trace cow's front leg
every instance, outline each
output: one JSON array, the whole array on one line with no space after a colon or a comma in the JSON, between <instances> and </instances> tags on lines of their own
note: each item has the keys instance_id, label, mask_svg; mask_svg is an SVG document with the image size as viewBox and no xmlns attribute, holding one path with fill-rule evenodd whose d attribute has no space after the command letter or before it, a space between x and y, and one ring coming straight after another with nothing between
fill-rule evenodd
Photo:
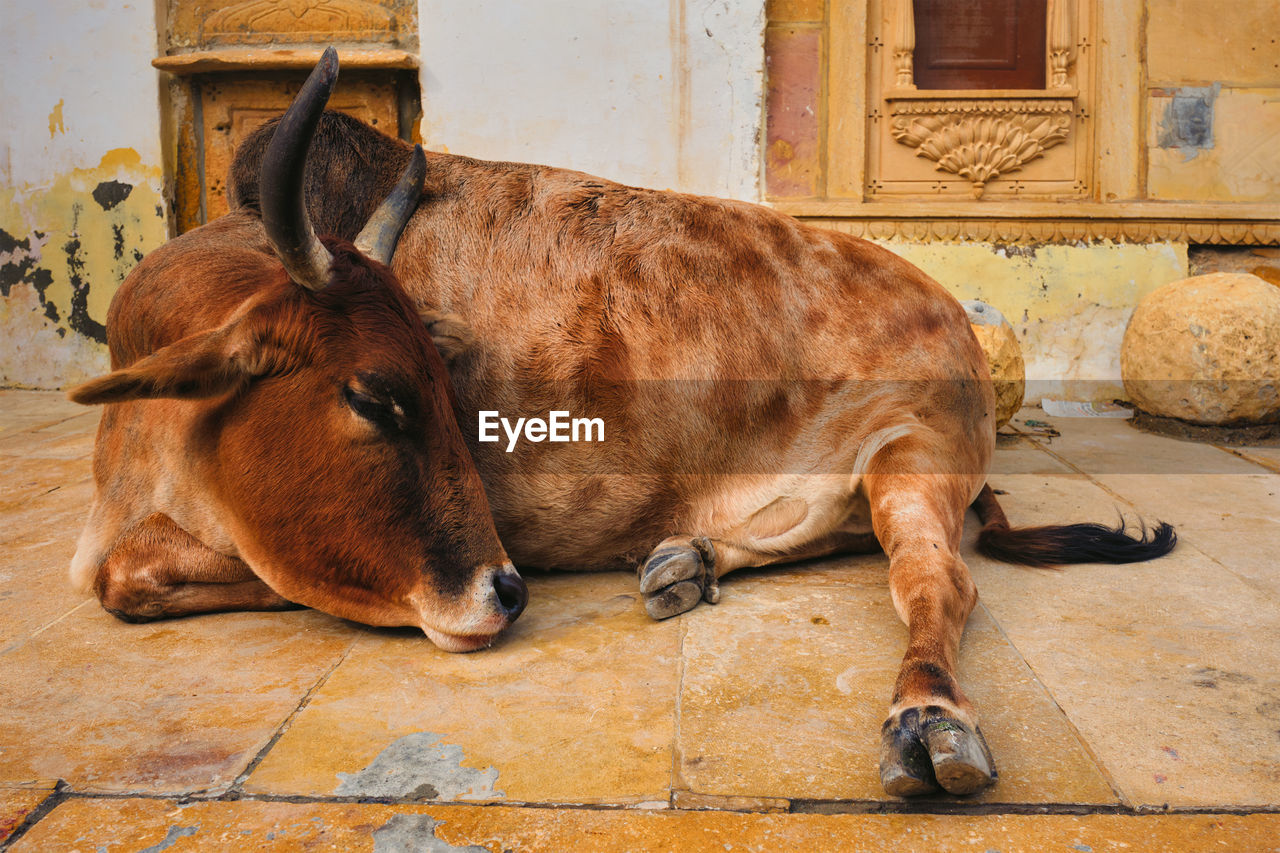
<instances>
[{"instance_id":1,"label":"cow's front leg","mask_svg":"<svg viewBox=\"0 0 1280 853\"><path fill-rule=\"evenodd\" d=\"M155 513L124 531L117 539L96 572L92 586L104 609L126 622L144 622L199 613L251 610L293 609L299 607L274 592L243 561L214 551L189 534L164 514Z\"/></svg>"},{"instance_id":2,"label":"cow's front leg","mask_svg":"<svg viewBox=\"0 0 1280 853\"><path fill-rule=\"evenodd\" d=\"M908 629L908 644L882 733L880 757L881 783L889 794L902 797L939 792L971 794L992 784L997 774L992 756L978 725L977 712L961 690L956 677L957 653L964 625L978 597L967 568L957 552L966 486L945 475L884 477L869 485L874 528L890 558L890 585L894 607Z\"/></svg>"},{"instance_id":3,"label":"cow's front leg","mask_svg":"<svg viewBox=\"0 0 1280 853\"><path fill-rule=\"evenodd\" d=\"M639 569L640 588L645 597L646 612L654 619L664 619L690 610L702 600L715 604L719 599L716 566L716 551L711 541L705 537L674 536L665 540L654 549Z\"/></svg>"}]
</instances>

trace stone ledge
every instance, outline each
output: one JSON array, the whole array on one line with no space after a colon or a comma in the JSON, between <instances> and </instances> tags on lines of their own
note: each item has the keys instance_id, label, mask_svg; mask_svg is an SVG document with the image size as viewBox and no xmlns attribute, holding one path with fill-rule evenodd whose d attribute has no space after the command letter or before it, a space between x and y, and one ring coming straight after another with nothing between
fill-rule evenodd
<instances>
[{"instance_id":1,"label":"stone ledge","mask_svg":"<svg viewBox=\"0 0 1280 853\"><path fill-rule=\"evenodd\" d=\"M151 61L152 65L159 70L179 76L210 72L219 72L279 70L310 70L320 59L322 47L308 48L275 48L265 49L243 48L199 51L159 57ZM420 63L417 55L406 51L393 49L353 49L340 51L343 69L417 69Z\"/></svg>"}]
</instances>

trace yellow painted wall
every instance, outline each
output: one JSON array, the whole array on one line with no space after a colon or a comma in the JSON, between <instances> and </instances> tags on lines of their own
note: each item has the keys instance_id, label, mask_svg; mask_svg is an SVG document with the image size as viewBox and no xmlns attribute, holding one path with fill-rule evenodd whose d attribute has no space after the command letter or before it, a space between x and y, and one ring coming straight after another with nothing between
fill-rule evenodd
<instances>
[{"instance_id":1,"label":"yellow painted wall","mask_svg":"<svg viewBox=\"0 0 1280 853\"><path fill-rule=\"evenodd\" d=\"M40 187L0 186L0 335L0 384L37 387L61 387L103 372L108 366L104 325L109 304L119 284L141 257L166 239L161 167L142 163L139 153L128 148L107 151L95 167L69 170Z\"/></svg>"},{"instance_id":2,"label":"yellow painted wall","mask_svg":"<svg viewBox=\"0 0 1280 853\"><path fill-rule=\"evenodd\" d=\"M1104 402L1124 397L1119 361L1120 345L1129 318L1140 299L1157 287L1187 276L1187 247L1183 243L1010 246L987 243L916 243L880 241L885 246L923 269L960 299L980 299L999 309L1013 325L1023 349L1028 380L1027 403L1038 403L1041 397Z\"/></svg>"}]
</instances>

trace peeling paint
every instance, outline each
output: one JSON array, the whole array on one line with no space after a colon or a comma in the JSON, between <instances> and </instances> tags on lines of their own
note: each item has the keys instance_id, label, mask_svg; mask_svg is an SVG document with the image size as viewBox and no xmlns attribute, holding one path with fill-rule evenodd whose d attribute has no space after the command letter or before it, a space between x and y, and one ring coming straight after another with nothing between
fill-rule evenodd
<instances>
[{"instance_id":1,"label":"peeling paint","mask_svg":"<svg viewBox=\"0 0 1280 853\"><path fill-rule=\"evenodd\" d=\"M1120 349L1125 327L1138 301L1158 287L1187 276L1186 244L1114 244L1013 246L990 243L919 243L880 241L883 245L920 267L960 299L978 299L998 309L1012 323L1022 349L1029 384L1028 400L1042 396L1104 403L1125 396L1120 369Z\"/></svg>"},{"instance_id":2,"label":"peeling paint","mask_svg":"<svg viewBox=\"0 0 1280 853\"><path fill-rule=\"evenodd\" d=\"M48 126L51 140L59 133L65 133L65 129L63 115L63 110L65 99L60 99L49 114Z\"/></svg>"},{"instance_id":3,"label":"peeling paint","mask_svg":"<svg viewBox=\"0 0 1280 853\"><path fill-rule=\"evenodd\" d=\"M448 853L455 850L464 853L487 853L487 848L473 845L455 846L435 836L436 827L444 824L428 815L417 815L401 814L393 817L385 824L373 832L374 853Z\"/></svg>"},{"instance_id":4,"label":"peeling paint","mask_svg":"<svg viewBox=\"0 0 1280 853\"><path fill-rule=\"evenodd\" d=\"M110 210L128 197L133 188L130 184L112 180L102 182L94 189L92 195L95 201L105 210Z\"/></svg>"},{"instance_id":5,"label":"peeling paint","mask_svg":"<svg viewBox=\"0 0 1280 853\"><path fill-rule=\"evenodd\" d=\"M1172 96L1161 119L1158 146L1162 148L1178 148L1186 159L1191 159L1201 151L1213 148L1214 105L1221 88L1220 82L1208 87L1183 87L1172 90Z\"/></svg>"},{"instance_id":6,"label":"peeling paint","mask_svg":"<svg viewBox=\"0 0 1280 853\"><path fill-rule=\"evenodd\" d=\"M105 317L111 300L126 275L145 254L165 242L161 168L144 164L135 149L119 148L106 152L95 167L76 169L43 186L0 186L0 384L50 388L64 387L107 370Z\"/></svg>"},{"instance_id":7,"label":"peeling paint","mask_svg":"<svg viewBox=\"0 0 1280 853\"><path fill-rule=\"evenodd\" d=\"M418 799L444 802L460 800L487 800L503 797L504 793L493 789L499 773L494 767L481 770L462 766L464 756L460 745L441 743L441 736L426 731L401 737L388 746L364 769L357 773L337 773L340 783L334 793L338 795Z\"/></svg>"}]
</instances>

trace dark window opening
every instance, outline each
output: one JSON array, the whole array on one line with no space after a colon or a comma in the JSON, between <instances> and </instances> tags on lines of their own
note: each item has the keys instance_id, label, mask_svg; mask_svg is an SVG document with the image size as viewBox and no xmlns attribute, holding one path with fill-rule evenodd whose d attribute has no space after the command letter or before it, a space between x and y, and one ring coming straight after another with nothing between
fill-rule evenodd
<instances>
[{"instance_id":1,"label":"dark window opening","mask_svg":"<svg viewBox=\"0 0 1280 853\"><path fill-rule=\"evenodd\" d=\"M923 89L1044 89L1046 84L1047 0L913 0L915 32L914 80L917 87Z\"/></svg>"}]
</instances>

